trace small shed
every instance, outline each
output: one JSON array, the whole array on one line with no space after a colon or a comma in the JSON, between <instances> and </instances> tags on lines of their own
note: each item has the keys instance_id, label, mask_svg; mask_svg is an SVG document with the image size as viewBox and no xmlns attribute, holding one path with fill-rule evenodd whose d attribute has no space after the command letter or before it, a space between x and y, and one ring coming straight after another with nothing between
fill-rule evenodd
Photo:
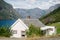
<instances>
[{"instance_id":1,"label":"small shed","mask_svg":"<svg viewBox=\"0 0 60 40\"><path fill-rule=\"evenodd\" d=\"M43 32L44 34L45 32L45 36L57 35L56 34L56 30L55 26L44 26L46 27L41 27L41 29Z\"/></svg>"}]
</instances>

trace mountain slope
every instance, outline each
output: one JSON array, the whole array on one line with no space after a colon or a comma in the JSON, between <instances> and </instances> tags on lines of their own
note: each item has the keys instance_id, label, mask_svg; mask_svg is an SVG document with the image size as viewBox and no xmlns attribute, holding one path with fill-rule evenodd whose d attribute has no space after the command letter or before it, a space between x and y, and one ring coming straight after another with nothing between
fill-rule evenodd
<instances>
[{"instance_id":1,"label":"mountain slope","mask_svg":"<svg viewBox=\"0 0 60 40\"><path fill-rule=\"evenodd\" d=\"M6 3L4 0L0 0L0 19L17 19L21 16L18 14L17 13L10 4Z\"/></svg>"},{"instance_id":2,"label":"mountain slope","mask_svg":"<svg viewBox=\"0 0 60 40\"><path fill-rule=\"evenodd\" d=\"M60 7L58 7L58 8L51 12L47 15L39 19L44 23L47 24L51 23L60 22Z\"/></svg>"},{"instance_id":3,"label":"mountain slope","mask_svg":"<svg viewBox=\"0 0 60 40\"><path fill-rule=\"evenodd\" d=\"M14 9L18 12L20 13L18 14L20 14L22 18L27 18L25 17L30 16L32 18L39 18L43 15L45 15L45 11L41 9L37 8L31 9L23 9L18 8Z\"/></svg>"},{"instance_id":4,"label":"mountain slope","mask_svg":"<svg viewBox=\"0 0 60 40\"><path fill-rule=\"evenodd\" d=\"M59 7L60 7L60 4L58 4L51 6L47 11L46 9L47 13L47 14L51 12Z\"/></svg>"}]
</instances>

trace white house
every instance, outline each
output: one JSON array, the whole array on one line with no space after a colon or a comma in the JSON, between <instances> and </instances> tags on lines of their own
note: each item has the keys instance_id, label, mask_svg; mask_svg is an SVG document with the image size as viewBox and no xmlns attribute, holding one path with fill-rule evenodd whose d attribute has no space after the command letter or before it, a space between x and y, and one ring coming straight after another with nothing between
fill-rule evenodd
<instances>
[{"instance_id":1,"label":"white house","mask_svg":"<svg viewBox=\"0 0 60 40\"><path fill-rule=\"evenodd\" d=\"M44 26L46 27L41 27L41 29L44 33L45 30L45 35L47 36L50 35L48 36L55 35L56 35L56 30L55 26Z\"/></svg>"},{"instance_id":2,"label":"white house","mask_svg":"<svg viewBox=\"0 0 60 40\"><path fill-rule=\"evenodd\" d=\"M22 20L18 19L11 27L12 34L11 38L17 38L26 37L26 30L28 30L28 28L24 23Z\"/></svg>"}]
</instances>

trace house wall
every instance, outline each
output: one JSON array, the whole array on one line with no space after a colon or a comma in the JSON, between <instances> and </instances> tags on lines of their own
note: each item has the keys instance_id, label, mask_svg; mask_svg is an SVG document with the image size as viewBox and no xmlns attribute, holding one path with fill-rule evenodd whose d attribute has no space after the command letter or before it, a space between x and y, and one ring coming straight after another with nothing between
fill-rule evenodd
<instances>
[{"instance_id":1,"label":"house wall","mask_svg":"<svg viewBox=\"0 0 60 40\"><path fill-rule=\"evenodd\" d=\"M46 31L46 36L51 35L55 35L56 33L56 32L55 28L51 28L47 30Z\"/></svg>"},{"instance_id":2,"label":"house wall","mask_svg":"<svg viewBox=\"0 0 60 40\"><path fill-rule=\"evenodd\" d=\"M49 34L51 35L55 35L56 34L56 30L54 26L52 29L54 30L49 30Z\"/></svg>"},{"instance_id":3,"label":"house wall","mask_svg":"<svg viewBox=\"0 0 60 40\"><path fill-rule=\"evenodd\" d=\"M16 38L21 38L22 36L21 37L21 32L27 30L26 26L27 28L27 26L21 22L20 21L19 19L16 23L15 22L11 28L11 30L16 30L18 32L16 34L12 34L11 38L15 37ZM14 26L14 24L15 24L15 25Z\"/></svg>"},{"instance_id":4,"label":"house wall","mask_svg":"<svg viewBox=\"0 0 60 40\"><path fill-rule=\"evenodd\" d=\"M42 27L41 30L44 30L42 31L46 30L46 36L51 35L56 35L56 30L55 26L44 26L46 27Z\"/></svg>"}]
</instances>

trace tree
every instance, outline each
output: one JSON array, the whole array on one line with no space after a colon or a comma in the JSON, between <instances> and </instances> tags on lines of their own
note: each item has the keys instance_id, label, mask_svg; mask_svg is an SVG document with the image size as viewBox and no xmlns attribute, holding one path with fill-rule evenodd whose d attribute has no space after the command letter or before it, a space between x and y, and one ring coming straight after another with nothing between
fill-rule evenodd
<instances>
[{"instance_id":1,"label":"tree","mask_svg":"<svg viewBox=\"0 0 60 40\"><path fill-rule=\"evenodd\" d=\"M0 27L0 36L5 37L10 37L12 35L9 28L7 27Z\"/></svg>"}]
</instances>

